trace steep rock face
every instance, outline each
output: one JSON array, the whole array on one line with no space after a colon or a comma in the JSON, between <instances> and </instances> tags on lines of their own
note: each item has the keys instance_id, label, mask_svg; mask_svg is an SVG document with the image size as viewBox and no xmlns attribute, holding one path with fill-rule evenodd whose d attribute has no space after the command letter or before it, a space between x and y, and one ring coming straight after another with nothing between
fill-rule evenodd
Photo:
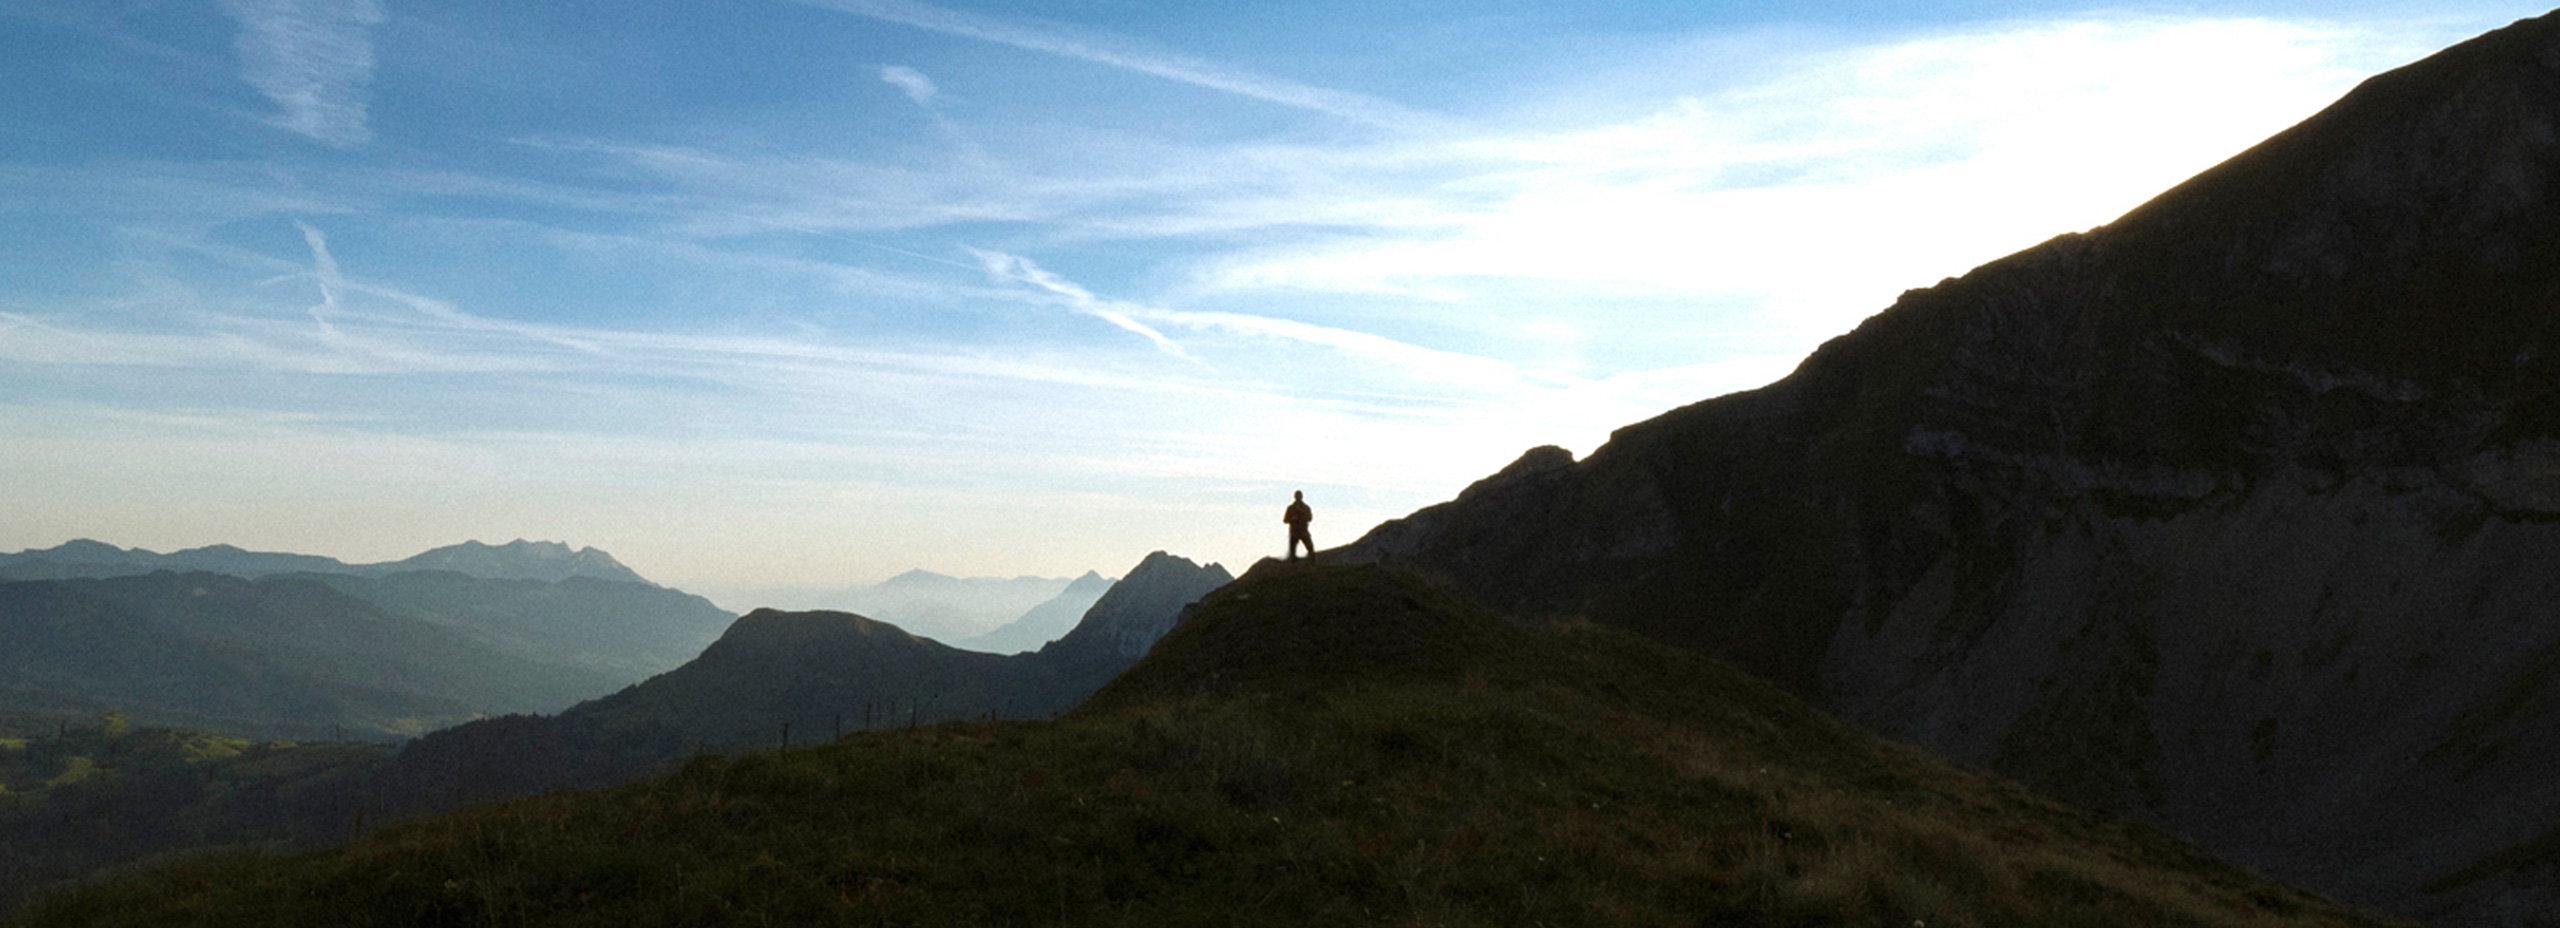
<instances>
[{"instance_id":1,"label":"steep rock face","mask_svg":"<svg viewBox=\"0 0 2560 928\"><path fill-rule=\"evenodd\" d=\"M1185 607L1234 579L1219 563L1204 565L1160 551L1151 553L1099 599L1071 632L1039 650L1038 656L1074 679L1090 682L1086 694L1140 658L1172 627Z\"/></svg>"},{"instance_id":2,"label":"steep rock face","mask_svg":"<svg viewBox=\"0 0 2560 928\"><path fill-rule=\"evenodd\" d=\"M2220 852L2345 898L2457 923L2560 917L2560 782L2543 774L2560 756L2560 570L2560 275L2560 16L2523 22L2370 81L2331 109L2099 230L2063 237L1902 299L1771 387L1701 403L1622 430L1583 463L1537 452L1462 497L1374 531L1342 556L1411 563L1508 609L1610 621L1723 654L1882 732L2076 798L2160 821Z\"/></svg>"}]
</instances>

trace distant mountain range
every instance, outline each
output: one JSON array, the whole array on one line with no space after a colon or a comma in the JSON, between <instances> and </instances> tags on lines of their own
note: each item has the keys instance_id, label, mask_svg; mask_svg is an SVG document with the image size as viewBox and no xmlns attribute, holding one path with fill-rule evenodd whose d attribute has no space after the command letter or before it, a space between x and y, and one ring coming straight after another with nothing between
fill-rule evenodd
<instances>
[{"instance_id":1,"label":"distant mountain range","mask_svg":"<svg viewBox=\"0 0 2560 928\"><path fill-rule=\"evenodd\" d=\"M82 538L48 549L34 549L0 555L0 580L52 579L122 576L164 570L205 572L247 578L289 573L325 573L377 577L406 571L444 570L482 578L555 582L574 577L643 584L650 582L604 552L591 547L572 549L563 543L519 540L493 546L474 541L433 549L399 561L354 565L323 556L249 551L228 545L215 545L161 554L138 548L126 549Z\"/></svg>"},{"instance_id":2,"label":"distant mountain range","mask_svg":"<svg viewBox=\"0 0 2560 928\"><path fill-rule=\"evenodd\" d=\"M913 633L956 644L995 634L999 628L1023 618L1027 612L1065 593L1077 578L1019 577L957 577L917 568L874 584L834 588L760 588L725 594L734 606L789 611L841 611L895 624ZM1008 635L982 650L1000 650L1010 646L1013 636Z\"/></svg>"},{"instance_id":3,"label":"distant mountain range","mask_svg":"<svg viewBox=\"0 0 2560 928\"><path fill-rule=\"evenodd\" d=\"M118 709L148 723L254 735L294 737L411 737L483 715L556 709L618 685L613 674L500 653L460 632L347 595L312 576L247 579L207 573L158 573L142 576L0 583L0 703L12 709L84 713Z\"/></svg>"},{"instance_id":4,"label":"distant mountain range","mask_svg":"<svg viewBox=\"0 0 2560 928\"><path fill-rule=\"evenodd\" d=\"M147 724L267 737L403 738L491 714L555 711L675 666L699 654L733 618L704 599L648 583L601 551L551 543L461 544L386 564L348 565L330 558L212 546L165 555L81 540L53 548L0 556L0 636L0 710L82 716L118 709Z\"/></svg>"},{"instance_id":5,"label":"distant mountain range","mask_svg":"<svg viewBox=\"0 0 2560 928\"><path fill-rule=\"evenodd\" d=\"M1013 621L984 634L954 642L955 647L998 654L1009 654L1037 650L1073 630L1087 612L1116 582L1091 571L1071 583L1054 597L1032 608Z\"/></svg>"},{"instance_id":6,"label":"distant mountain range","mask_svg":"<svg viewBox=\"0 0 2560 928\"><path fill-rule=\"evenodd\" d=\"M758 610L740 618L695 660L639 684L548 717L517 716L471 723L432 734L409 745L394 763L395 794L493 798L618 781L655 769L691 751L782 744L786 728L797 743L819 744L846 730L972 718L1047 718L1068 710L1135 661L1173 624L1183 608L1233 579L1225 569L1156 551L1099 596L1073 631L1035 652L999 655L954 648L887 623L844 612Z\"/></svg>"}]
</instances>

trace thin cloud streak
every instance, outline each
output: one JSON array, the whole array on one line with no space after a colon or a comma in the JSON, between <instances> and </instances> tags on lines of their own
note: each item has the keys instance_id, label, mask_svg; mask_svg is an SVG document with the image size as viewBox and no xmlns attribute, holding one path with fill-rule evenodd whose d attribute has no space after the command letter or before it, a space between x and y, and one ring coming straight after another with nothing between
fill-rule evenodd
<instances>
[{"instance_id":1,"label":"thin cloud streak","mask_svg":"<svg viewBox=\"0 0 2560 928\"><path fill-rule=\"evenodd\" d=\"M1074 309L1146 338L1164 353L1187 360L1196 360L1178 344L1157 331L1138 322L1112 304L1099 298L1084 288L1050 272L1028 259L1015 255L972 248L971 253L978 258L990 276L1025 283L1060 298Z\"/></svg>"},{"instance_id":2,"label":"thin cloud streak","mask_svg":"<svg viewBox=\"0 0 2560 928\"><path fill-rule=\"evenodd\" d=\"M903 0L795 0L805 4L940 33L1071 58L1378 127L1406 131L1433 128L1446 122L1443 118L1356 93L1313 86L1238 70L1200 59L1140 49L1125 40L1095 35L1059 25L990 17Z\"/></svg>"},{"instance_id":3,"label":"thin cloud streak","mask_svg":"<svg viewBox=\"0 0 2560 928\"><path fill-rule=\"evenodd\" d=\"M880 76L883 81L896 87L920 107L931 108L938 89L931 79L913 68L889 64L881 69Z\"/></svg>"},{"instance_id":4,"label":"thin cloud streak","mask_svg":"<svg viewBox=\"0 0 2560 928\"><path fill-rule=\"evenodd\" d=\"M365 95L375 64L370 28L383 22L384 14L377 0L223 0L223 9L240 22L241 31L234 45L241 62L241 78L283 110L273 124L334 147L351 148L372 141Z\"/></svg>"}]
</instances>

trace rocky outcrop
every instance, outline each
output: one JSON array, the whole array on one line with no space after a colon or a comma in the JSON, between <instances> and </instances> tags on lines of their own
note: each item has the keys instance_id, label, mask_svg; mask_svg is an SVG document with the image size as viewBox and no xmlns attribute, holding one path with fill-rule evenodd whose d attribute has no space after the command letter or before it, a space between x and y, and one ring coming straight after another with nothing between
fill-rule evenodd
<instances>
[{"instance_id":1,"label":"rocky outcrop","mask_svg":"<svg viewBox=\"0 0 2560 928\"><path fill-rule=\"evenodd\" d=\"M1056 667L1081 687L1078 700L1139 659L1173 626L1184 608L1234 579L1219 563L1201 564L1159 551L1151 553L1101 597L1072 631L1036 653L1043 663Z\"/></svg>"},{"instance_id":2,"label":"rocky outcrop","mask_svg":"<svg viewBox=\"0 0 2560 928\"><path fill-rule=\"evenodd\" d=\"M1532 615L1595 618L1722 654L1881 732L2080 800L2163 823L2219 852L2348 900L2462 925L2560 920L2560 782L2542 775L2560 754L2560 531L2560 16L2526 21L2370 81L2329 110L2100 229L2063 237L1901 299L1770 387L1697 404L1627 428L1580 463L1539 452L1452 502L1382 527L1339 555L1416 566L1497 605Z\"/></svg>"}]
</instances>

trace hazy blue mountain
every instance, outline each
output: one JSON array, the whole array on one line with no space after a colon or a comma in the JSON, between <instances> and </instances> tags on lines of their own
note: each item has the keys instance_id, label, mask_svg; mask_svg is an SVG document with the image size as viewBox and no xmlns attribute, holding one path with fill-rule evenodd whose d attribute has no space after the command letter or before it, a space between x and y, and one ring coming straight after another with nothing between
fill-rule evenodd
<instances>
[{"instance_id":1,"label":"hazy blue mountain","mask_svg":"<svg viewBox=\"0 0 2560 928\"><path fill-rule=\"evenodd\" d=\"M2097 230L2062 237L1904 297L1770 387L1710 400L1620 430L1585 460L1541 448L1447 503L1383 525L1336 557L1407 565L1516 613L1615 623L1732 659L1882 733L2078 801L2165 825L2212 850L2324 893L2453 925L2560 924L2560 552L2560 14L2520 23L2368 81L2329 109Z\"/></svg>"},{"instance_id":2,"label":"hazy blue mountain","mask_svg":"<svg viewBox=\"0 0 2560 928\"><path fill-rule=\"evenodd\" d=\"M1070 578L1017 577L1009 578L960 578L919 569L909 571L872 585L836 591L823 598L802 597L803 608L851 612L891 623L921 635L946 640L960 640L985 634L1021 617L1031 609L1061 594L1074 581Z\"/></svg>"},{"instance_id":3,"label":"hazy blue mountain","mask_svg":"<svg viewBox=\"0 0 2560 928\"><path fill-rule=\"evenodd\" d=\"M132 577L161 571L204 572L246 578L299 577L386 610L448 628L497 652L523 660L578 671L568 677L581 689L572 699L600 694L679 665L699 654L735 617L700 597L651 584L602 551L548 542L517 541L495 546L471 542L435 549L401 561L352 565L328 557L249 551L222 544L165 554L80 540L52 548L0 555L0 580ZM558 707L556 699L534 703L508 702L503 705Z\"/></svg>"},{"instance_id":4,"label":"hazy blue mountain","mask_svg":"<svg viewBox=\"0 0 2560 928\"><path fill-rule=\"evenodd\" d=\"M215 545L162 554L142 549L124 549L83 538L52 548L0 554L0 580L125 576L163 570L208 572L250 578L286 573L323 573L377 576L409 570L446 570L489 579L531 579L556 581L575 576L645 584L649 582L605 553L591 547L572 550L563 543L518 540L496 547L475 541L433 549L400 561L356 565L323 556L248 551L229 545Z\"/></svg>"},{"instance_id":5,"label":"hazy blue mountain","mask_svg":"<svg viewBox=\"0 0 2560 928\"><path fill-rule=\"evenodd\" d=\"M298 574L379 607L452 629L501 652L542 663L583 669L610 676L618 687L691 661L736 617L699 596L643 583L572 576L556 581L529 579L490 579L441 570L415 570L370 577L336 574Z\"/></svg>"},{"instance_id":6,"label":"hazy blue mountain","mask_svg":"<svg viewBox=\"0 0 2560 928\"><path fill-rule=\"evenodd\" d=\"M493 649L451 629L387 610L307 578L281 577L252 580L208 573L162 572L142 576L0 583L0 706L21 710L122 710L140 722L254 735L297 737L405 737L488 714L555 710L618 685L616 677L593 670L534 662Z\"/></svg>"},{"instance_id":7,"label":"hazy blue mountain","mask_svg":"<svg viewBox=\"0 0 2560 928\"><path fill-rule=\"evenodd\" d=\"M1090 570L1050 600L1034 607L1019 618L985 634L952 643L961 648L1000 654L1009 654L1035 650L1069 632L1115 581Z\"/></svg>"},{"instance_id":8,"label":"hazy blue mountain","mask_svg":"<svg viewBox=\"0 0 2560 928\"><path fill-rule=\"evenodd\" d=\"M300 571L343 571L354 569L336 559L306 555L247 551L228 545L216 545L163 555L140 549L123 549L83 538L49 549L0 554L0 579L59 579L132 575L160 570L203 571L245 577Z\"/></svg>"},{"instance_id":9,"label":"hazy blue mountain","mask_svg":"<svg viewBox=\"0 0 2560 928\"><path fill-rule=\"evenodd\" d=\"M367 566L366 573L377 574L418 570L450 571L487 579L559 581L577 577L645 584L649 582L605 552L592 547L573 549L560 542L535 542L520 539L495 547L474 541L433 549L403 560Z\"/></svg>"}]
</instances>

